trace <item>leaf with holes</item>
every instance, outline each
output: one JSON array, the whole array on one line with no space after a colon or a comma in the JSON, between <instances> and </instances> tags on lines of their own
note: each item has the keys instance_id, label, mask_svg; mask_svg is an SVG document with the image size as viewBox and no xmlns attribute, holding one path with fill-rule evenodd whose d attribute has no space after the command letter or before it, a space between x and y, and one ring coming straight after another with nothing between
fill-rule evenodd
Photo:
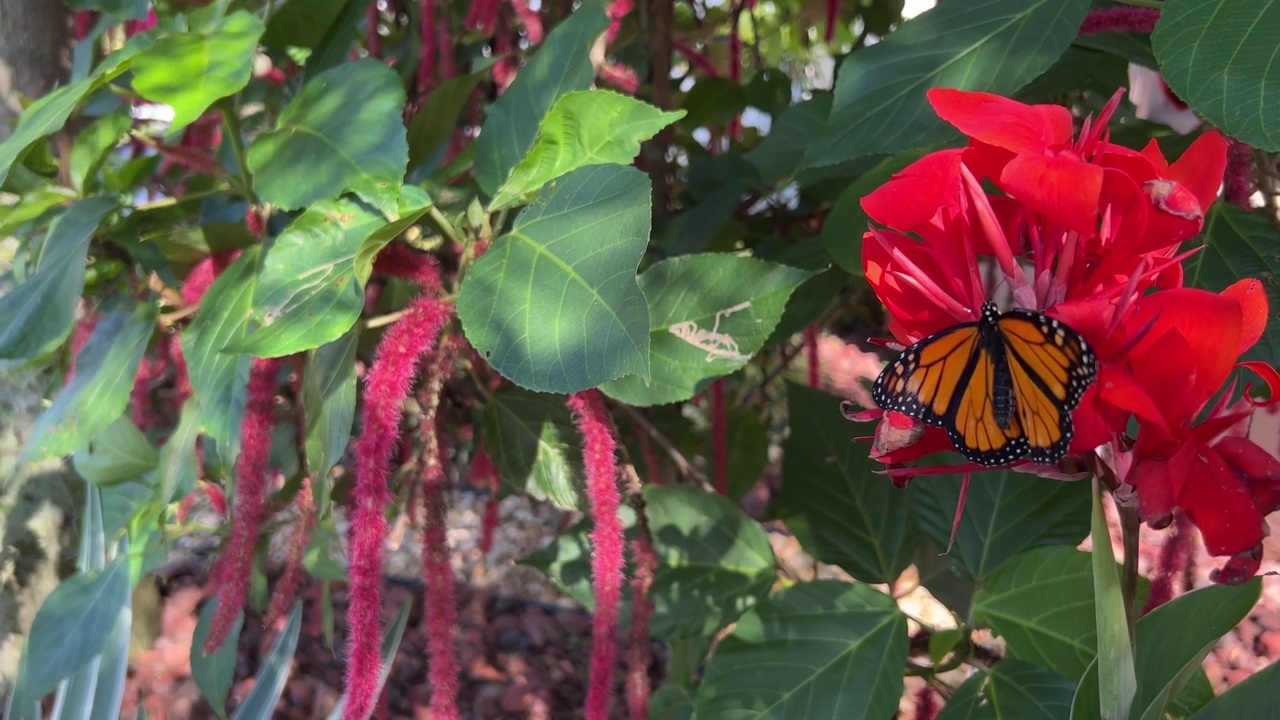
<instances>
[{"instance_id":1,"label":"leaf with holes","mask_svg":"<svg viewBox=\"0 0 1280 720\"><path fill-rule=\"evenodd\" d=\"M401 115L406 97L400 77L380 61L368 59L342 64L309 80L281 112L276 127L257 137L248 149L247 164L254 177L254 186L263 199L287 209L303 207L321 199L337 197L346 190L377 197L383 189L400 186L408 158L408 147Z\"/></svg>"},{"instance_id":2,"label":"leaf with holes","mask_svg":"<svg viewBox=\"0 0 1280 720\"><path fill-rule=\"evenodd\" d=\"M646 175L630 167L604 165L581 168L549 185L515 220L511 231L494 242L492 247L468 271L459 293L457 310L468 340L496 370L520 386L536 391L569 393L595 386L629 373L649 378L649 310L634 273L648 243L650 219L650 186Z\"/></svg>"},{"instance_id":3,"label":"leaf with holes","mask_svg":"<svg viewBox=\"0 0 1280 720\"><path fill-rule=\"evenodd\" d=\"M908 642L906 620L891 598L864 584L853 585L835 581L800 583L775 593L740 618L732 634L719 643L708 662L695 698L696 716L712 718L805 718L811 720L855 720L888 718L895 715L904 686L901 670L907 658Z\"/></svg>"},{"instance_id":4,"label":"leaf with holes","mask_svg":"<svg viewBox=\"0 0 1280 720\"><path fill-rule=\"evenodd\" d=\"M604 384L601 389L611 397L633 405L647 406L688 400L706 388L715 378L725 376L744 366L769 337L782 316L792 291L815 273L746 257L726 254L698 254L666 259L648 268L640 278L640 286L649 305L651 380L633 374Z\"/></svg>"},{"instance_id":5,"label":"leaf with holes","mask_svg":"<svg viewBox=\"0 0 1280 720\"><path fill-rule=\"evenodd\" d=\"M912 499L916 488L897 488L884 476L874 472L878 465L869 459L866 444L850 442L850 437L872 432L850 424L840 413L840 399L797 384L787 384L787 408L792 428L784 447L781 490L777 510L805 549L820 561L838 565L859 580L876 583L892 582L910 563L919 539Z\"/></svg>"},{"instance_id":6,"label":"leaf with holes","mask_svg":"<svg viewBox=\"0 0 1280 720\"><path fill-rule=\"evenodd\" d=\"M1009 95L1048 69L1073 41L1089 8L1089 0L976 0L962 3L942 3L902 25L881 42L848 55L839 66L831 111L823 130L808 147L802 167L832 165L869 154L896 152L938 143L954 136L957 132L935 115L925 99L928 88L951 87Z\"/></svg>"},{"instance_id":7,"label":"leaf with holes","mask_svg":"<svg viewBox=\"0 0 1280 720\"><path fill-rule=\"evenodd\" d=\"M1245 142L1272 152L1280 150L1280 131L1275 121L1280 114L1280 67L1276 62L1275 38L1280 37L1280 6L1271 0L1165 0L1151 42L1163 76L1172 91L1202 117Z\"/></svg>"}]
</instances>

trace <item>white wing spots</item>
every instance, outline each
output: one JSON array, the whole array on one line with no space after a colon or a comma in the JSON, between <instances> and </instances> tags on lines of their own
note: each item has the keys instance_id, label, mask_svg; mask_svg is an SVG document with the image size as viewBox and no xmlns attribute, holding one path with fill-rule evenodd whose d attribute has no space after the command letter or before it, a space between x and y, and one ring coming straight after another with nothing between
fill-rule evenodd
<instances>
[{"instance_id":1,"label":"white wing spots","mask_svg":"<svg viewBox=\"0 0 1280 720\"><path fill-rule=\"evenodd\" d=\"M750 308L752 304L749 300L717 312L712 330L700 329L695 320L673 324L667 330L680 339L708 353L704 361L711 362L716 359L739 361L750 360L749 356L741 353L737 342L730 334L719 332L719 326L722 319L736 312Z\"/></svg>"}]
</instances>

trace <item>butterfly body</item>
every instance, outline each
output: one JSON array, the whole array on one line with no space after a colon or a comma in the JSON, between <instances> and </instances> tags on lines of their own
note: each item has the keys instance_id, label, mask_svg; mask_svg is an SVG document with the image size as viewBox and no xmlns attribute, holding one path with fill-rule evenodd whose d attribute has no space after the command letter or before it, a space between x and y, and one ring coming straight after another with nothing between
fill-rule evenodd
<instances>
[{"instance_id":1,"label":"butterfly body","mask_svg":"<svg viewBox=\"0 0 1280 720\"><path fill-rule=\"evenodd\" d=\"M1005 465L1026 457L1039 464L1052 464L1065 455L1073 434L1070 414L1096 375L1096 359L1084 338L1056 319L1032 311L1016 309L1001 314L993 303L986 302L978 321L951 326L904 349L898 358L888 364L875 381L872 394L878 406L915 418L928 425L944 428L958 451L974 463L989 466Z\"/></svg>"}]
</instances>

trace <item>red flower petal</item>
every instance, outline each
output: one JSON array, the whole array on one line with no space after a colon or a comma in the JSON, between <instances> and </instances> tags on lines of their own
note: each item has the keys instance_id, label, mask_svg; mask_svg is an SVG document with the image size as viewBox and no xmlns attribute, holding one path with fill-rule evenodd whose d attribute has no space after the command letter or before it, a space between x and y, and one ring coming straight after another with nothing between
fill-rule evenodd
<instances>
[{"instance_id":1,"label":"red flower petal","mask_svg":"<svg viewBox=\"0 0 1280 720\"><path fill-rule=\"evenodd\" d=\"M927 97L938 116L954 126L967 136L1015 152L1041 153L1053 147L1070 144L1073 132L1073 121L1069 111L1064 107L1057 105L1028 105L994 94L935 87L927 92Z\"/></svg>"},{"instance_id":2,"label":"red flower petal","mask_svg":"<svg viewBox=\"0 0 1280 720\"><path fill-rule=\"evenodd\" d=\"M1260 544L1263 538L1263 518L1248 492L1219 454L1207 446L1187 444L1185 448L1196 447L1196 459L1188 469L1187 480L1177 501L1200 530L1206 547L1212 555L1234 555Z\"/></svg>"},{"instance_id":3,"label":"red flower petal","mask_svg":"<svg viewBox=\"0 0 1280 720\"><path fill-rule=\"evenodd\" d=\"M1216 198L1223 178L1227 163L1227 142L1217 131L1209 131L1199 136L1169 168L1166 177L1182 184L1196 197L1202 209L1207 209Z\"/></svg>"},{"instance_id":4,"label":"red flower petal","mask_svg":"<svg viewBox=\"0 0 1280 720\"><path fill-rule=\"evenodd\" d=\"M1238 352L1243 353L1252 347L1264 332L1268 318L1268 302L1264 286L1258 279L1246 278L1235 283L1222 291L1221 296L1234 299L1240 304L1242 323Z\"/></svg>"},{"instance_id":5,"label":"red flower petal","mask_svg":"<svg viewBox=\"0 0 1280 720\"><path fill-rule=\"evenodd\" d=\"M1139 504L1139 512L1143 520L1151 524L1159 524L1172 514L1176 501L1187 481L1189 466L1195 456L1193 445L1183 444L1176 447L1171 457L1155 457L1148 454L1165 451L1149 449L1155 444L1148 441L1141 433L1134 454L1137 459L1127 475L1127 482L1136 488Z\"/></svg>"},{"instance_id":6,"label":"red flower petal","mask_svg":"<svg viewBox=\"0 0 1280 720\"><path fill-rule=\"evenodd\" d=\"M1020 155L1012 160L1005 168L999 180L1000 187L1040 212L1087 237L1097 233L1098 212L1103 182L1103 169L1065 156L1051 157Z\"/></svg>"},{"instance_id":7,"label":"red flower petal","mask_svg":"<svg viewBox=\"0 0 1280 720\"><path fill-rule=\"evenodd\" d=\"M861 206L875 222L905 232L932 221L941 209L950 209L958 213L962 196L960 182L961 150L949 150L931 153L905 168L886 183L861 199Z\"/></svg>"}]
</instances>

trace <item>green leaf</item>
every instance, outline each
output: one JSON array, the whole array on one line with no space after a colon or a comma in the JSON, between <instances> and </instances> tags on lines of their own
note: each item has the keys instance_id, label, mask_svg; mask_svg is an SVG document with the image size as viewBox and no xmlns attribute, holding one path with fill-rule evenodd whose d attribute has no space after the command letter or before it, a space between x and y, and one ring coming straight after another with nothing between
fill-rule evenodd
<instances>
[{"instance_id":1,"label":"green leaf","mask_svg":"<svg viewBox=\"0 0 1280 720\"><path fill-rule=\"evenodd\" d=\"M406 599L402 604L395 618L384 630L381 648L381 667L373 693L374 697L379 695L391 670L408 622L409 614L412 604L412 599ZM346 694L344 693L328 717L328 720L341 720L345 708Z\"/></svg>"},{"instance_id":2,"label":"green leaf","mask_svg":"<svg viewBox=\"0 0 1280 720\"><path fill-rule=\"evenodd\" d=\"M77 305L84 287L86 259L90 242L99 225L118 205L114 199L106 197L93 197L75 203L52 223L45 238L32 276L0 298L0 360L28 360L47 352L63 342L70 334Z\"/></svg>"},{"instance_id":3,"label":"green leaf","mask_svg":"<svg viewBox=\"0 0 1280 720\"><path fill-rule=\"evenodd\" d=\"M241 340L245 335L255 284L255 271L260 251L256 246L247 249L219 275L202 299L201 308L183 335L181 342L193 393L188 403L197 403L200 430L218 443L218 456L223 463L231 463L238 454L240 427L245 404L250 358L247 354L224 353L223 349Z\"/></svg>"},{"instance_id":4,"label":"green leaf","mask_svg":"<svg viewBox=\"0 0 1280 720\"><path fill-rule=\"evenodd\" d=\"M516 219L512 229L469 269L458 295L457 310L468 340L498 372L525 388L540 391L568 393L592 387L632 372L649 378L649 311L634 274L649 239L651 190L647 176L634 168L606 165L581 168L549 185Z\"/></svg>"},{"instance_id":5,"label":"green leaf","mask_svg":"<svg viewBox=\"0 0 1280 720\"><path fill-rule=\"evenodd\" d=\"M1007 659L974 674L955 691L935 720L1063 720L1069 710L1074 686L1070 681L1054 671L1012 659Z\"/></svg>"},{"instance_id":6,"label":"green leaf","mask_svg":"<svg viewBox=\"0 0 1280 720\"><path fill-rule=\"evenodd\" d=\"M302 385L302 402L306 424L305 448L308 474L313 478L324 478L342 458L351 436L356 404L356 352L359 334L355 328L345 335L312 351L307 362Z\"/></svg>"},{"instance_id":7,"label":"green leaf","mask_svg":"<svg viewBox=\"0 0 1280 720\"><path fill-rule=\"evenodd\" d=\"M1280 7L1269 0L1167 0L1163 5L1152 39L1152 47L1164 78L1172 91L1205 119L1248 144L1273 152L1280 151L1280 128L1276 127L1275 118L1280 115L1280 72L1276 68L1274 40L1280 33Z\"/></svg>"},{"instance_id":8,"label":"green leaf","mask_svg":"<svg viewBox=\"0 0 1280 720\"><path fill-rule=\"evenodd\" d=\"M1073 43L1078 46L1111 54L1128 62L1139 64L1158 71L1159 66L1152 51L1150 35L1138 32L1107 31L1078 37Z\"/></svg>"},{"instance_id":9,"label":"green leaf","mask_svg":"<svg viewBox=\"0 0 1280 720\"><path fill-rule=\"evenodd\" d=\"M66 0L66 6L74 10L97 10L111 15L120 20L136 19L146 16L149 0Z\"/></svg>"},{"instance_id":10,"label":"green leaf","mask_svg":"<svg viewBox=\"0 0 1280 720\"><path fill-rule=\"evenodd\" d=\"M123 696L129 668L129 658L133 613L131 592L125 592L118 612L97 663L97 675L92 683L93 691L91 701L71 716L88 720L111 717L113 712L118 712ZM117 548L117 556L128 555L128 538L122 538Z\"/></svg>"},{"instance_id":11,"label":"green leaf","mask_svg":"<svg viewBox=\"0 0 1280 720\"><path fill-rule=\"evenodd\" d=\"M1235 206L1219 202L1212 205L1206 216L1204 234L1205 244L1201 251L1185 261L1186 284L1218 293L1243 278L1261 279L1270 308L1280 308L1280 287L1274 279L1280 277L1280 261L1274 249L1280 244L1280 234L1263 212L1247 212ZM1280 364L1280 323L1270 322L1258 342L1243 357L1247 360L1263 360L1271 364Z\"/></svg>"},{"instance_id":12,"label":"green leaf","mask_svg":"<svg viewBox=\"0 0 1280 720\"><path fill-rule=\"evenodd\" d=\"M1050 668L1076 682L1083 674L1096 653L1096 633L1092 574L1090 554L1066 546L1033 549L1018 555L1006 563L989 579L987 587L975 596L973 614L976 621L990 626L993 631L1005 639L1010 656Z\"/></svg>"},{"instance_id":13,"label":"green leaf","mask_svg":"<svg viewBox=\"0 0 1280 720\"><path fill-rule=\"evenodd\" d=\"M823 224L822 233L823 243L835 263L856 277L863 277L861 253L863 235L867 231L870 220L861 205L861 199L886 182L894 175L922 157L925 152L913 151L888 157L846 187L837 198Z\"/></svg>"},{"instance_id":14,"label":"green leaf","mask_svg":"<svg viewBox=\"0 0 1280 720\"><path fill-rule=\"evenodd\" d=\"M508 384L496 390L485 407L483 421L485 446L497 468L503 485L516 492L527 492L540 499L545 498L563 509L579 510L580 439L562 397L530 392Z\"/></svg>"},{"instance_id":15,"label":"green leaf","mask_svg":"<svg viewBox=\"0 0 1280 720\"><path fill-rule=\"evenodd\" d=\"M290 46L302 48L315 48L321 41L341 16L343 7L355 0L287 0L271 11L261 42L266 47L283 49Z\"/></svg>"},{"instance_id":16,"label":"green leaf","mask_svg":"<svg viewBox=\"0 0 1280 720\"><path fill-rule=\"evenodd\" d=\"M165 505L176 497L184 497L195 489L199 464L197 459L196 450L201 424L202 415L198 399L190 399L183 406L178 425L159 452L158 467L158 479L159 501Z\"/></svg>"},{"instance_id":17,"label":"green leaf","mask_svg":"<svg viewBox=\"0 0 1280 720\"><path fill-rule=\"evenodd\" d=\"M527 195L538 190L551 181L583 166L601 164L630 165L640 151L640 144L683 116L683 111L664 112L654 106L616 92L604 90L586 90L569 93L559 97L539 125L539 133L533 146L497 191L489 206L491 211L517 204Z\"/></svg>"},{"instance_id":18,"label":"green leaf","mask_svg":"<svg viewBox=\"0 0 1280 720\"><path fill-rule=\"evenodd\" d=\"M119 555L100 572L75 574L62 581L44 601L37 612L26 638L19 676L12 691L15 706L21 706L18 697L34 703L53 690L58 683L89 663L103 651L122 610L129 601L130 591L128 568L125 555Z\"/></svg>"},{"instance_id":19,"label":"green leaf","mask_svg":"<svg viewBox=\"0 0 1280 720\"><path fill-rule=\"evenodd\" d=\"M208 27L186 32L172 32L161 34L149 48L139 53L133 60L133 86L144 98L172 106L174 116L168 132L172 135L200 117L214 102L238 92L247 85L252 75L254 58L258 41L264 30L263 22L249 12L241 10L226 15Z\"/></svg>"},{"instance_id":20,"label":"green leaf","mask_svg":"<svg viewBox=\"0 0 1280 720\"><path fill-rule=\"evenodd\" d=\"M263 659L251 691L237 707L232 720L268 720L273 717L274 710L289 677L301 627L302 603L299 599L294 604L288 616L287 624Z\"/></svg>"},{"instance_id":21,"label":"green leaf","mask_svg":"<svg viewBox=\"0 0 1280 720\"><path fill-rule=\"evenodd\" d=\"M728 447L733 448L727 459L727 497L737 502L754 487L768 464L769 441L767 429L756 410L732 406L726 410L727 435ZM714 463L713 452L708 452L708 463Z\"/></svg>"},{"instance_id":22,"label":"green leaf","mask_svg":"<svg viewBox=\"0 0 1280 720\"><path fill-rule=\"evenodd\" d=\"M646 486L644 493L648 523L659 565L651 592L655 607L650 629L656 635L666 638L711 636L730 623L765 596L774 581L776 566L771 545L764 529L730 500L694 486Z\"/></svg>"},{"instance_id":23,"label":"green leaf","mask_svg":"<svg viewBox=\"0 0 1280 720\"><path fill-rule=\"evenodd\" d=\"M152 497L152 488L150 483L142 480L128 480L115 484L101 487L99 491L103 520L103 534L108 537L113 536L127 526L133 520L137 510ZM191 465L195 465L194 456Z\"/></svg>"},{"instance_id":24,"label":"green leaf","mask_svg":"<svg viewBox=\"0 0 1280 720\"><path fill-rule=\"evenodd\" d=\"M791 292L815 273L746 257L727 254L699 254L671 258L652 265L640 278L640 286L649 305L651 379L630 375L602 385L603 392L628 404L647 406L688 400L706 388L715 378L725 376L744 366L766 341L781 318Z\"/></svg>"},{"instance_id":25,"label":"green leaf","mask_svg":"<svg viewBox=\"0 0 1280 720\"><path fill-rule=\"evenodd\" d=\"M867 585L852 585L835 581L819 581L794 585L766 599L740 618L732 634L715 648L695 697L697 717L749 719L760 718L826 720L886 719L895 715L903 689L902 669L906 661L908 646L906 619L890 598Z\"/></svg>"},{"instance_id":26,"label":"green leaf","mask_svg":"<svg viewBox=\"0 0 1280 720\"><path fill-rule=\"evenodd\" d=\"M94 436L103 431L125 412L138 368L156 321L155 307L148 304L137 304L130 311L121 309L105 312L78 356L74 376L36 421L26 455L31 461L70 454L82 448Z\"/></svg>"},{"instance_id":27,"label":"green leaf","mask_svg":"<svg viewBox=\"0 0 1280 720\"><path fill-rule=\"evenodd\" d=\"M784 518L805 550L821 561L839 566L861 581L877 583L893 582L910 563L919 539L912 503L913 489L896 488L885 476L874 472L880 464L870 461L866 444L850 442L852 437L864 433L840 414L840 399L797 384L787 384L787 409L791 430L784 446L781 492L778 499L777 516Z\"/></svg>"},{"instance_id":28,"label":"green leaf","mask_svg":"<svg viewBox=\"0 0 1280 720\"><path fill-rule=\"evenodd\" d=\"M73 458L74 467L79 475L94 485L108 485L138 478L157 467L159 459L158 451L129 418L123 416L118 418L90 441L87 447L77 452Z\"/></svg>"},{"instance_id":29,"label":"green leaf","mask_svg":"<svg viewBox=\"0 0 1280 720\"><path fill-rule=\"evenodd\" d=\"M1272 718L1280 716L1280 694L1275 691L1280 685L1280 663L1274 662L1228 690L1191 716L1190 720L1239 720L1243 718Z\"/></svg>"},{"instance_id":30,"label":"green leaf","mask_svg":"<svg viewBox=\"0 0 1280 720\"><path fill-rule=\"evenodd\" d=\"M963 571L978 579L986 579L1011 557L1027 549L1050 545L1077 546L1089 532L1089 486L1083 482L1064 482L1011 471L993 471L973 474L954 545L949 555ZM936 476L913 483L917 516L925 533L941 548L947 548L963 479L955 476Z\"/></svg>"},{"instance_id":31,"label":"green leaf","mask_svg":"<svg viewBox=\"0 0 1280 720\"><path fill-rule=\"evenodd\" d=\"M688 690L678 685L666 684L654 691L650 698L650 720L692 720L694 708L693 699Z\"/></svg>"},{"instance_id":32,"label":"green leaf","mask_svg":"<svg viewBox=\"0 0 1280 720\"><path fill-rule=\"evenodd\" d=\"M237 614L227 638L217 650L210 654L204 654L203 649L211 628L212 619L217 607L218 598L216 594L202 605L190 647L190 658L191 674L203 697L219 718L227 719L226 702L233 683L238 656L238 641L243 626L244 616L243 610Z\"/></svg>"},{"instance_id":33,"label":"green leaf","mask_svg":"<svg viewBox=\"0 0 1280 720\"><path fill-rule=\"evenodd\" d=\"M822 134L809 146L802 166L829 166L867 154L888 153L928 146L954 137L957 131L936 117L925 97L928 88L951 87L1009 95L1049 68L1073 41L1089 8L1088 0L974 0L965 3L941 4L907 22L881 42L848 55L838 70L831 113Z\"/></svg>"},{"instance_id":34,"label":"green leaf","mask_svg":"<svg viewBox=\"0 0 1280 720\"><path fill-rule=\"evenodd\" d=\"M775 186L787 181L798 168L805 151L811 139L819 135L830 112L832 97L830 93L821 93L808 100L796 104L783 112L762 142L743 157L755 166L766 185Z\"/></svg>"},{"instance_id":35,"label":"green leaf","mask_svg":"<svg viewBox=\"0 0 1280 720\"><path fill-rule=\"evenodd\" d=\"M726 123L741 113L747 105L747 99L743 88L738 82L725 78L700 78L686 94L681 104L682 108L687 112L686 126L692 128Z\"/></svg>"},{"instance_id":36,"label":"green leaf","mask_svg":"<svg viewBox=\"0 0 1280 720\"><path fill-rule=\"evenodd\" d=\"M1136 652L1137 692L1130 717L1134 719L1163 718L1168 705L1178 698L1188 681L1198 676L1203 679L1202 661L1221 638L1246 617L1257 601L1261 587L1259 578L1240 586L1213 585L1190 592L1158 607L1138 619L1136 626ZM1079 684L1072 711L1072 720L1093 720L1101 717L1098 702L1097 665L1095 661Z\"/></svg>"},{"instance_id":37,"label":"green leaf","mask_svg":"<svg viewBox=\"0 0 1280 720\"><path fill-rule=\"evenodd\" d=\"M244 339L226 347L227 351L245 352L258 357L278 357L312 349L340 338L356 324L364 306L364 287L372 266L361 267L360 259L367 239L388 225L384 218L366 205L344 198L318 201L300 215L279 235L268 242L254 291L252 313L258 324ZM401 229L418 219L429 208L423 207L392 224Z\"/></svg>"},{"instance_id":38,"label":"green leaf","mask_svg":"<svg viewBox=\"0 0 1280 720\"><path fill-rule=\"evenodd\" d=\"M255 187L262 199L287 209L303 207L321 199L337 197L347 190L374 197L382 189L400 186L409 154L401 115L405 100L403 85L396 73L378 60L366 59L340 65L311 79L281 112L276 128L259 136L248 149L247 164L254 177Z\"/></svg>"},{"instance_id":39,"label":"green leaf","mask_svg":"<svg viewBox=\"0 0 1280 720\"><path fill-rule=\"evenodd\" d=\"M599 0L589 0L557 26L522 68L506 91L493 103L476 144L475 173L477 184L487 195L494 195L533 146L540 122L558 98L567 93L588 88L595 77L589 51L609 22Z\"/></svg>"},{"instance_id":40,"label":"green leaf","mask_svg":"<svg viewBox=\"0 0 1280 720\"><path fill-rule=\"evenodd\" d=\"M79 191L84 191L109 153L125 136L132 124L132 106L122 102L118 108L96 120L77 135L68 159L68 170L74 187Z\"/></svg>"},{"instance_id":41,"label":"green leaf","mask_svg":"<svg viewBox=\"0 0 1280 720\"><path fill-rule=\"evenodd\" d=\"M1129 633L1127 610L1121 588L1120 573L1115 561L1108 521L1101 505L1101 486L1096 477L1092 480L1092 499L1091 562L1094 597L1100 708L1104 718L1123 718L1129 715L1137 689L1133 643Z\"/></svg>"},{"instance_id":42,"label":"green leaf","mask_svg":"<svg viewBox=\"0 0 1280 720\"><path fill-rule=\"evenodd\" d=\"M0 185L4 182L13 164L32 143L54 134L62 128L83 99L96 87L97 81L96 77L88 77L57 89L35 101L24 111L11 135L0 144Z\"/></svg>"},{"instance_id":43,"label":"green leaf","mask_svg":"<svg viewBox=\"0 0 1280 720\"><path fill-rule=\"evenodd\" d=\"M539 569L550 578L562 589L590 611L595 608L595 599L592 587L592 571L591 566L592 546L588 536L593 526L588 515L567 531L558 533L552 542L521 559L520 563ZM636 515L630 504L619 507L618 516L628 538L633 537ZM620 604L620 625L629 623L630 606L628 595L624 594ZM632 564L628 560L623 572L628 576L632 575ZM662 614L657 608L658 600L651 594L650 599L655 603L655 614Z\"/></svg>"},{"instance_id":44,"label":"green leaf","mask_svg":"<svg viewBox=\"0 0 1280 720\"><path fill-rule=\"evenodd\" d=\"M429 94L407 125L407 139L409 151L408 167L413 170L427 160L442 146L449 141L456 129L458 120L477 84L488 76L488 70L452 77L443 82Z\"/></svg>"}]
</instances>

